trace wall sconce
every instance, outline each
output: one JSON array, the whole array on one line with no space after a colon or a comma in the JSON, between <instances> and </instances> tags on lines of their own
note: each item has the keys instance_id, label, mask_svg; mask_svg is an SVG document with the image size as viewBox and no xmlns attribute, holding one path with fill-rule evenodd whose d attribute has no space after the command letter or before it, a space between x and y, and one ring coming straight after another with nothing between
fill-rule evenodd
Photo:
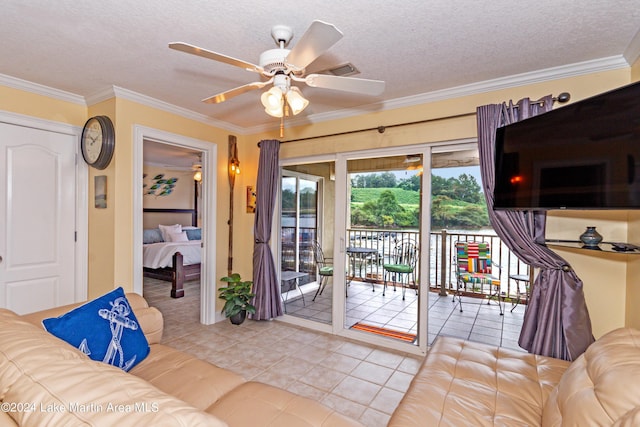
<instances>
[{"instance_id":1,"label":"wall sconce","mask_svg":"<svg viewBox=\"0 0 640 427\"><path fill-rule=\"evenodd\" d=\"M201 183L202 181L202 153L198 153L198 158L197 162L192 163L192 171L194 172L193 176L193 180L197 182L197 183Z\"/></svg>"},{"instance_id":2,"label":"wall sconce","mask_svg":"<svg viewBox=\"0 0 640 427\"><path fill-rule=\"evenodd\" d=\"M229 174L230 176L234 176L240 174L239 160L234 157L229 160Z\"/></svg>"}]
</instances>

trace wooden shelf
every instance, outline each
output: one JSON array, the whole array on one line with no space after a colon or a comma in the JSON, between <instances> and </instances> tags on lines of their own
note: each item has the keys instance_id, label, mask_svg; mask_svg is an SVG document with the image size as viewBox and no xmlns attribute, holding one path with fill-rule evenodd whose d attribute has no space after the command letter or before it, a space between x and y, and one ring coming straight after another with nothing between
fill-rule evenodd
<instances>
[{"instance_id":1,"label":"wooden shelf","mask_svg":"<svg viewBox=\"0 0 640 427\"><path fill-rule=\"evenodd\" d=\"M596 252L604 252L626 254L640 254L640 248L634 248L634 245L630 245L632 247L626 250L620 248L620 246L627 245L626 243L618 242L602 242L597 246L585 246L580 240L566 240L548 239L544 242L549 246L553 246L562 247L585 250Z\"/></svg>"}]
</instances>

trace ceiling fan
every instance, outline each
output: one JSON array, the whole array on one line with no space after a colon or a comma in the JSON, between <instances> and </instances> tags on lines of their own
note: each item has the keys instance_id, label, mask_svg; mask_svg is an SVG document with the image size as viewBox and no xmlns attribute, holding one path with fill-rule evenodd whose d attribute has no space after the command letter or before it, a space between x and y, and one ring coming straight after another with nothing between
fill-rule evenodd
<instances>
[{"instance_id":1,"label":"ceiling fan","mask_svg":"<svg viewBox=\"0 0 640 427\"><path fill-rule=\"evenodd\" d=\"M295 115L301 112L310 102L303 97L298 87L292 85L292 82L304 82L307 86L357 93L374 96L381 94L384 90L385 82L381 81L323 74L305 74L305 68L341 39L344 34L333 25L316 19L309 27L292 49L285 48L293 37L293 29L282 24L272 27L271 34L279 48L264 51L260 56L258 65L181 42L168 43L170 48L228 64L262 75L263 81L253 82L212 96L201 100L206 103L220 103L252 90L261 89L268 85L274 85L262 94L261 99L267 113L275 117L282 117L288 114L288 108Z\"/></svg>"}]
</instances>

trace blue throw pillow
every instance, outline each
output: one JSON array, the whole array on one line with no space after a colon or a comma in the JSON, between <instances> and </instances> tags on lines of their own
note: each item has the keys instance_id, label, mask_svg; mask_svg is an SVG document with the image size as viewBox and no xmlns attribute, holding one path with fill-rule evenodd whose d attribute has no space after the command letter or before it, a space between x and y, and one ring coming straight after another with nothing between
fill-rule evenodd
<instances>
[{"instance_id":1,"label":"blue throw pillow","mask_svg":"<svg viewBox=\"0 0 640 427\"><path fill-rule=\"evenodd\" d=\"M122 286L105 295L89 302L59 317L44 319L43 324L46 330L57 337L67 342L87 354L91 359L107 363L128 371L147 356L150 350L148 342L131 308L122 288Z\"/></svg>"},{"instance_id":2,"label":"blue throw pillow","mask_svg":"<svg viewBox=\"0 0 640 427\"><path fill-rule=\"evenodd\" d=\"M161 232L159 228L155 228L157 229L147 229L143 230L143 244L157 243L162 242L164 241Z\"/></svg>"},{"instance_id":3,"label":"blue throw pillow","mask_svg":"<svg viewBox=\"0 0 640 427\"><path fill-rule=\"evenodd\" d=\"M185 231L189 240L202 240L201 237L201 230L200 228L188 229L182 229Z\"/></svg>"}]
</instances>

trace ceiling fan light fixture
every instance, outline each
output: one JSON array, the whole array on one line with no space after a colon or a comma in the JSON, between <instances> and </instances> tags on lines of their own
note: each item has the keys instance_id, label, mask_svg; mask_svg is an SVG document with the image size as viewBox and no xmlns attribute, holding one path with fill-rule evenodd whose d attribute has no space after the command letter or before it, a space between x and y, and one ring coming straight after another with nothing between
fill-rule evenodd
<instances>
[{"instance_id":1,"label":"ceiling fan light fixture","mask_svg":"<svg viewBox=\"0 0 640 427\"><path fill-rule=\"evenodd\" d=\"M266 109L270 109L281 108L283 103L283 91L279 88L274 86L265 92L261 95L261 101L263 105Z\"/></svg>"},{"instance_id":2,"label":"ceiling fan light fixture","mask_svg":"<svg viewBox=\"0 0 640 427\"><path fill-rule=\"evenodd\" d=\"M303 111L309 104L309 102L302 94L299 88L295 87L291 87L286 95L287 102L291 109L292 114L296 115Z\"/></svg>"},{"instance_id":3,"label":"ceiling fan light fixture","mask_svg":"<svg viewBox=\"0 0 640 427\"><path fill-rule=\"evenodd\" d=\"M265 112L270 115L274 117L282 117L283 113L283 105L284 101L283 96L283 92L278 86L273 86L272 88L265 92L261 96L261 102L265 108Z\"/></svg>"},{"instance_id":4,"label":"ceiling fan light fixture","mask_svg":"<svg viewBox=\"0 0 640 427\"><path fill-rule=\"evenodd\" d=\"M269 115L273 117L280 118L283 116L283 110L280 106L280 108L271 109L269 108L265 108L265 112Z\"/></svg>"}]
</instances>

